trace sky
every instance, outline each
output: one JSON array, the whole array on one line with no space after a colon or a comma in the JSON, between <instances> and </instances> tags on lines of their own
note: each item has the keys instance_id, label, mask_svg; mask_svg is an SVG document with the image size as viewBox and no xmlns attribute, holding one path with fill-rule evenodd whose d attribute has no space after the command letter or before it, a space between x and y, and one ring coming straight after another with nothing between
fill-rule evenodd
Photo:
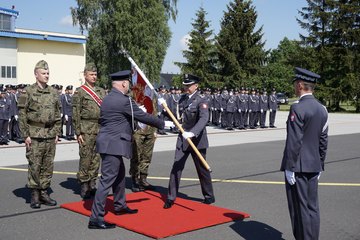
<instances>
[{"instance_id":1,"label":"sky","mask_svg":"<svg viewBox=\"0 0 360 240\"><path fill-rule=\"evenodd\" d=\"M215 34L219 33L220 27L220 23L229 4L233 0L178 0L178 13L176 22L170 20L169 24L172 34L171 42L166 55L162 69L162 73L179 73L180 69L172 63L177 62L186 62L181 53L186 47L186 40L190 31L192 30L192 23L196 17L196 13L202 6L207 13L206 20L210 22L210 26L209 30L213 30ZM80 34L79 28L72 25L72 21L70 7L76 7L76 0L1 0L0 7L11 9L14 4L15 10L19 11L19 15L16 21L16 27L19 28L75 34ZM289 38L290 40L299 39L299 33L305 34L295 19L299 17L298 12L303 7L307 6L306 0L253 0L253 4L258 14L256 31L261 25L263 28L263 39L266 49L272 49L276 48L281 40L285 37Z\"/></svg>"}]
</instances>

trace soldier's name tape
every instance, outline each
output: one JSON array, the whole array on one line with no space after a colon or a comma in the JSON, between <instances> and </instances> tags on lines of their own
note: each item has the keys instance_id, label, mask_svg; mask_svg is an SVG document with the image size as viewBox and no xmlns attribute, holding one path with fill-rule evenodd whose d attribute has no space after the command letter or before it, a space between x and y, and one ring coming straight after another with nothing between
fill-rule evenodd
<instances>
[{"instance_id":1,"label":"soldier's name tape","mask_svg":"<svg viewBox=\"0 0 360 240\"><path fill-rule=\"evenodd\" d=\"M212 182L217 183L215 182L228 183L234 183L255 184L265 184L278 185L282 185L286 184L284 182L274 181L266 181L246 180L240 180L234 179L230 180L224 179L212 179ZM319 185L322 186L334 186L353 187L360 187L360 183L324 183L320 182ZM27 169L21 168L1 167L0 166L0 170L17 171L23 172L27 172L29 170ZM53 174L66 175L76 175L76 172L56 171L54 171ZM169 180L169 177L154 177L148 176L148 179L161 180ZM199 179L195 178L181 178L182 181L199 181Z\"/></svg>"}]
</instances>

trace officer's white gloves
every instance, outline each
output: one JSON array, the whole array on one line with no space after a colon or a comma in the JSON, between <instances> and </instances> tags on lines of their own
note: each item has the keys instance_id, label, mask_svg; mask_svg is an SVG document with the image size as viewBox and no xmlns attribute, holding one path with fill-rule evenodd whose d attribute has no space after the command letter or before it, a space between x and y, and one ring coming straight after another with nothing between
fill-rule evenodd
<instances>
[{"instance_id":1,"label":"officer's white gloves","mask_svg":"<svg viewBox=\"0 0 360 240\"><path fill-rule=\"evenodd\" d=\"M220 108L220 111L223 112L223 108Z\"/></svg>"},{"instance_id":2,"label":"officer's white gloves","mask_svg":"<svg viewBox=\"0 0 360 240\"><path fill-rule=\"evenodd\" d=\"M61 112L61 117L62 119L63 115Z\"/></svg>"},{"instance_id":3,"label":"officer's white gloves","mask_svg":"<svg viewBox=\"0 0 360 240\"><path fill-rule=\"evenodd\" d=\"M161 105L166 104L166 100L161 97L159 97L157 101L159 105Z\"/></svg>"},{"instance_id":4,"label":"officer's white gloves","mask_svg":"<svg viewBox=\"0 0 360 240\"><path fill-rule=\"evenodd\" d=\"M241 113L241 109L238 109L238 112Z\"/></svg>"},{"instance_id":5,"label":"officer's white gloves","mask_svg":"<svg viewBox=\"0 0 360 240\"><path fill-rule=\"evenodd\" d=\"M249 109L249 113L253 112L251 111L253 110Z\"/></svg>"},{"instance_id":6,"label":"officer's white gloves","mask_svg":"<svg viewBox=\"0 0 360 240\"><path fill-rule=\"evenodd\" d=\"M214 109L212 106L211 108L212 112Z\"/></svg>"},{"instance_id":7,"label":"officer's white gloves","mask_svg":"<svg viewBox=\"0 0 360 240\"><path fill-rule=\"evenodd\" d=\"M317 177L318 181L320 179L321 173L320 171Z\"/></svg>"},{"instance_id":8,"label":"officer's white gloves","mask_svg":"<svg viewBox=\"0 0 360 240\"><path fill-rule=\"evenodd\" d=\"M188 132L184 131L182 134L182 135L184 139L191 138L195 136L194 133L190 132Z\"/></svg>"},{"instance_id":9,"label":"officer's white gloves","mask_svg":"<svg viewBox=\"0 0 360 240\"><path fill-rule=\"evenodd\" d=\"M65 115L65 120L68 121L68 115Z\"/></svg>"},{"instance_id":10,"label":"officer's white gloves","mask_svg":"<svg viewBox=\"0 0 360 240\"><path fill-rule=\"evenodd\" d=\"M18 115L15 115L14 117L17 122L18 119Z\"/></svg>"},{"instance_id":11,"label":"officer's white gloves","mask_svg":"<svg viewBox=\"0 0 360 240\"><path fill-rule=\"evenodd\" d=\"M268 110L271 112L272 112L272 109Z\"/></svg>"},{"instance_id":12,"label":"officer's white gloves","mask_svg":"<svg viewBox=\"0 0 360 240\"><path fill-rule=\"evenodd\" d=\"M291 171L285 170L285 175L287 180L290 185L294 185L296 181L295 178L295 173Z\"/></svg>"},{"instance_id":13,"label":"officer's white gloves","mask_svg":"<svg viewBox=\"0 0 360 240\"><path fill-rule=\"evenodd\" d=\"M147 112L147 111L144 105L142 105L138 107L142 110L142 111Z\"/></svg>"},{"instance_id":14,"label":"officer's white gloves","mask_svg":"<svg viewBox=\"0 0 360 240\"><path fill-rule=\"evenodd\" d=\"M265 111L262 109L259 111L262 113Z\"/></svg>"}]
</instances>

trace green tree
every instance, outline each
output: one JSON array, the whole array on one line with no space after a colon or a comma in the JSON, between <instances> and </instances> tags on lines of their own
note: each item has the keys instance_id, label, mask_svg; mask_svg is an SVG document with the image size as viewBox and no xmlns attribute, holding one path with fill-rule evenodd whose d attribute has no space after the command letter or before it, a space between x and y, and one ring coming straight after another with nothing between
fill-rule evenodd
<instances>
[{"instance_id":1,"label":"green tree","mask_svg":"<svg viewBox=\"0 0 360 240\"><path fill-rule=\"evenodd\" d=\"M160 73L167 49L170 43L171 33L167 24L172 12L174 8L171 4L177 1L141 0L109 0L105 1L95 0L77 0L78 7L71 9L74 24L78 23L81 30L88 30L87 55L87 60L95 62L98 68L100 77L102 84L107 84L108 80L108 74L122 69L128 69L131 67L129 62L120 52L122 46L126 49L144 72L150 81L154 82L160 80ZM169 5L164 4L169 3Z\"/></svg>"},{"instance_id":2,"label":"green tree","mask_svg":"<svg viewBox=\"0 0 360 240\"><path fill-rule=\"evenodd\" d=\"M261 75L261 69L264 64L267 52L264 51L264 46L265 42L262 41L263 34L262 31L262 26L257 30L255 30L257 18L257 13L253 5L251 0L235 0L229 4L221 22L221 29L216 39L217 40L217 44L219 63L219 71L223 78L225 85L232 87L237 87L246 85L251 86L259 86L262 84Z\"/></svg>"},{"instance_id":3,"label":"green tree","mask_svg":"<svg viewBox=\"0 0 360 240\"><path fill-rule=\"evenodd\" d=\"M201 7L196 14L196 18L192 24L193 29L190 33L188 48L190 49L183 51L183 55L187 62L185 63L176 62L175 64L180 67L182 73L190 73L194 74L198 76L202 79L201 84L202 87L208 87L213 84L214 76L215 71L214 64L214 60L216 53L214 45L213 34L213 30L209 30L210 24L206 19L206 11Z\"/></svg>"},{"instance_id":4,"label":"green tree","mask_svg":"<svg viewBox=\"0 0 360 240\"><path fill-rule=\"evenodd\" d=\"M319 93L323 100L327 102L331 110L337 111L341 110L340 106L340 102L356 99L357 94L359 91L359 50L359 18L360 12L359 1L343 0L307 0L308 6L303 8L299 13L303 20L298 20L300 26L308 31L308 36L301 36L304 45L313 47L316 52L316 61L318 64L311 69L319 73L322 77L322 81L319 87Z\"/></svg>"}]
</instances>

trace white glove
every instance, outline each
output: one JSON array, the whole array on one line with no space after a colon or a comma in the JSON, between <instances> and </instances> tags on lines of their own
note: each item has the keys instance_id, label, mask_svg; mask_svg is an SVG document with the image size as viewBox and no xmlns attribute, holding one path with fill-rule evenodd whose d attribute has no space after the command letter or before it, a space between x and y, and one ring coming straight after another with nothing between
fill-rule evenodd
<instances>
[{"instance_id":1,"label":"white glove","mask_svg":"<svg viewBox=\"0 0 360 240\"><path fill-rule=\"evenodd\" d=\"M223 108L220 108L220 111L223 112Z\"/></svg>"},{"instance_id":2,"label":"white glove","mask_svg":"<svg viewBox=\"0 0 360 240\"><path fill-rule=\"evenodd\" d=\"M138 107L142 110L142 111L147 112L147 111L144 105L142 105Z\"/></svg>"},{"instance_id":3,"label":"white glove","mask_svg":"<svg viewBox=\"0 0 360 240\"><path fill-rule=\"evenodd\" d=\"M253 110L249 109L249 113L253 112L251 111Z\"/></svg>"},{"instance_id":4,"label":"white glove","mask_svg":"<svg viewBox=\"0 0 360 240\"><path fill-rule=\"evenodd\" d=\"M290 185L294 185L296 181L295 178L295 173L291 171L285 170L285 175L287 180Z\"/></svg>"},{"instance_id":5,"label":"white glove","mask_svg":"<svg viewBox=\"0 0 360 240\"><path fill-rule=\"evenodd\" d=\"M61 112L61 117L62 119L63 115Z\"/></svg>"},{"instance_id":6,"label":"white glove","mask_svg":"<svg viewBox=\"0 0 360 240\"><path fill-rule=\"evenodd\" d=\"M320 179L321 173L320 171L317 177L318 181Z\"/></svg>"},{"instance_id":7,"label":"white glove","mask_svg":"<svg viewBox=\"0 0 360 240\"><path fill-rule=\"evenodd\" d=\"M265 111L262 109L259 111L262 113Z\"/></svg>"},{"instance_id":8,"label":"white glove","mask_svg":"<svg viewBox=\"0 0 360 240\"><path fill-rule=\"evenodd\" d=\"M11 118L9 118L8 120L10 123L11 119Z\"/></svg>"},{"instance_id":9,"label":"white glove","mask_svg":"<svg viewBox=\"0 0 360 240\"><path fill-rule=\"evenodd\" d=\"M212 112L214 109L212 106L211 108Z\"/></svg>"},{"instance_id":10,"label":"white glove","mask_svg":"<svg viewBox=\"0 0 360 240\"><path fill-rule=\"evenodd\" d=\"M268 110L271 112L272 112L272 109Z\"/></svg>"},{"instance_id":11,"label":"white glove","mask_svg":"<svg viewBox=\"0 0 360 240\"><path fill-rule=\"evenodd\" d=\"M159 97L157 101L159 105L161 105L165 104L166 106L166 100L161 97L160 98Z\"/></svg>"},{"instance_id":12,"label":"white glove","mask_svg":"<svg viewBox=\"0 0 360 240\"><path fill-rule=\"evenodd\" d=\"M238 112L241 113L241 109L238 109Z\"/></svg>"},{"instance_id":13,"label":"white glove","mask_svg":"<svg viewBox=\"0 0 360 240\"><path fill-rule=\"evenodd\" d=\"M215 111L217 111L217 108L214 108Z\"/></svg>"},{"instance_id":14,"label":"white glove","mask_svg":"<svg viewBox=\"0 0 360 240\"><path fill-rule=\"evenodd\" d=\"M185 139L190 138L195 136L194 133L190 132L188 132L184 131L182 134L183 138Z\"/></svg>"},{"instance_id":15,"label":"white glove","mask_svg":"<svg viewBox=\"0 0 360 240\"><path fill-rule=\"evenodd\" d=\"M15 115L14 117L17 122L18 119L18 115Z\"/></svg>"},{"instance_id":16,"label":"white glove","mask_svg":"<svg viewBox=\"0 0 360 240\"><path fill-rule=\"evenodd\" d=\"M65 120L68 121L68 115L65 115Z\"/></svg>"}]
</instances>

